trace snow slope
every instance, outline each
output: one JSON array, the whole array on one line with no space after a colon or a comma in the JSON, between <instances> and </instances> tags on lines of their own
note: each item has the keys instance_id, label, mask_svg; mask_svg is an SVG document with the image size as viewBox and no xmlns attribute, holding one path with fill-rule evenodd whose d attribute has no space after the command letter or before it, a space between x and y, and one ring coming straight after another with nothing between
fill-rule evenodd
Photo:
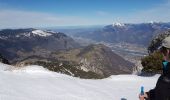
<instances>
[{"instance_id":1,"label":"snow slope","mask_svg":"<svg viewBox=\"0 0 170 100\"><path fill-rule=\"evenodd\" d=\"M134 75L114 75L108 78L104 79L97 80L87 79L81 79L69 76L62 74L51 72L43 68L44 67L33 65L35 66L27 66L23 68L13 68L12 66L8 66L0 63L0 100L121 100L121 98L125 98L128 100L138 100L138 94L140 90L140 86L144 86L146 91L154 87L159 76L160 75L158 75L151 77L142 77Z\"/></svg>"},{"instance_id":2,"label":"snow slope","mask_svg":"<svg viewBox=\"0 0 170 100\"><path fill-rule=\"evenodd\" d=\"M32 31L32 33L40 36L44 36L44 37L52 35L53 34L51 34L47 32L45 32L41 30L36 30Z\"/></svg>"},{"instance_id":3,"label":"snow slope","mask_svg":"<svg viewBox=\"0 0 170 100\"><path fill-rule=\"evenodd\" d=\"M116 22L112 24L113 27L117 26L121 27L125 26L125 24L117 22Z\"/></svg>"}]
</instances>

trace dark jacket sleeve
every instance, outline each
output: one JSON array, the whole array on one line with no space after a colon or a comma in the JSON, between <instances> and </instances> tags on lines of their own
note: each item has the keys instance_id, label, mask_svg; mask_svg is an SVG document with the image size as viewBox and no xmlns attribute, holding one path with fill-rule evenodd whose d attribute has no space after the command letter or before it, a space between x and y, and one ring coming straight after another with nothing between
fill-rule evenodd
<instances>
[{"instance_id":1,"label":"dark jacket sleeve","mask_svg":"<svg viewBox=\"0 0 170 100\"><path fill-rule=\"evenodd\" d=\"M153 89L148 92L146 92L146 93L148 97L149 98L145 98L145 100L155 100L155 89Z\"/></svg>"},{"instance_id":2,"label":"dark jacket sleeve","mask_svg":"<svg viewBox=\"0 0 170 100\"><path fill-rule=\"evenodd\" d=\"M147 91L148 98L145 100L155 100L156 98L155 99L156 95L156 91L158 87L159 89L160 85L160 84L162 80L163 75L161 75L158 79L157 84L156 82L156 86L153 90L152 88L148 93Z\"/></svg>"}]
</instances>

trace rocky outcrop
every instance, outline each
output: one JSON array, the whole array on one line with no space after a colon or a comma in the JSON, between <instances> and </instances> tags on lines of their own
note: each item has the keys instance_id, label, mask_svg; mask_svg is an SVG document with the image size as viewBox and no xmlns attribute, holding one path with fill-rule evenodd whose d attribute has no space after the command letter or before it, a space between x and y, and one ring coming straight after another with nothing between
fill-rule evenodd
<instances>
[{"instance_id":1,"label":"rocky outcrop","mask_svg":"<svg viewBox=\"0 0 170 100\"><path fill-rule=\"evenodd\" d=\"M148 47L148 53L150 54L157 50L158 50L158 49L161 45L162 44L162 40L169 36L170 36L170 30L163 32L155 36L151 41Z\"/></svg>"},{"instance_id":2,"label":"rocky outcrop","mask_svg":"<svg viewBox=\"0 0 170 100\"><path fill-rule=\"evenodd\" d=\"M9 64L9 61L6 59L0 54L0 62L5 64Z\"/></svg>"}]
</instances>

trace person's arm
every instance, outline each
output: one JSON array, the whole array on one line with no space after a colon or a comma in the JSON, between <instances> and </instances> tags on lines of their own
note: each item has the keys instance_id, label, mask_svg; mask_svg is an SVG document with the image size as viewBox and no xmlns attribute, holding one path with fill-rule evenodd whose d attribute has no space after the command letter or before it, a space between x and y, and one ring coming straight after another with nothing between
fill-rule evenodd
<instances>
[{"instance_id":1,"label":"person's arm","mask_svg":"<svg viewBox=\"0 0 170 100\"><path fill-rule=\"evenodd\" d=\"M139 94L141 95L139 95L139 100L150 100L146 98L148 98L148 96L146 92L145 91L144 95Z\"/></svg>"},{"instance_id":2,"label":"person's arm","mask_svg":"<svg viewBox=\"0 0 170 100\"><path fill-rule=\"evenodd\" d=\"M139 100L154 100L155 96L155 89L150 90L149 92L145 92L144 95L139 95Z\"/></svg>"},{"instance_id":3,"label":"person's arm","mask_svg":"<svg viewBox=\"0 0 170 100\"><path fill-rule=\"evenodd\" d=\"M155 89L153 89L146 93L147 94L147 96L146 100L154 100L155 96Z\"/></svg>"}]
</instances>

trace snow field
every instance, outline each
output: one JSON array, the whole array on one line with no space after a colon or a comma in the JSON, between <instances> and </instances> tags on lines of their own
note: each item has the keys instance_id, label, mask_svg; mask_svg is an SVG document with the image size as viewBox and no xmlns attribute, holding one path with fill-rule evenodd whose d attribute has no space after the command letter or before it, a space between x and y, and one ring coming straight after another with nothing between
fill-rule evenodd
<instances>
[{"instance_id":1,"label":"snow field","mask_svg":"<svg viewBox=\"0 0 170 100\"><path fill-rule=\"evenodd\" d=\"M145 91L149 91L147 90L154 88L159 75L156 75L152 77L142 77L134 75L114 75L108 78L104 79L93 80L91 79L83 79L77 78L62 74L49 71L40 66L32 65L34 66L28 66L21 68L13 68L13 66L10 66L3 64L0 63L0 100L121 100L121 98L125 98L128 100L138 100L138 95L140 91L140 87L143 86L145 87Z\"/></svg>"}]
</instances>

